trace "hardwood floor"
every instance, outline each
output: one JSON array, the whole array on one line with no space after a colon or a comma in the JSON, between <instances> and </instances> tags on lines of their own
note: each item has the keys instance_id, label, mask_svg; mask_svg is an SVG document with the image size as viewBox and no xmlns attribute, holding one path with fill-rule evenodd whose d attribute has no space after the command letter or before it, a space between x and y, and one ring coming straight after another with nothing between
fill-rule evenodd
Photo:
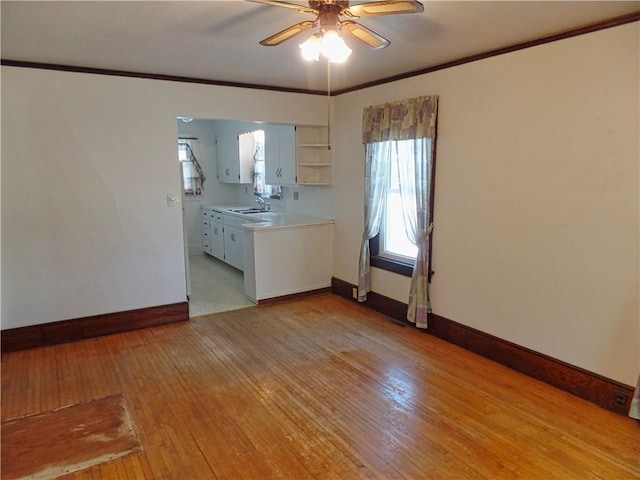
<instances>
[{"instance_id":1,"label":"hardwood floor","mask_svg":"<svg viewBox=\"0 0 640 480\"><path fill-rule=\"evenodd\" d=\"M71 479L283 479L433 479L437 478L536 479L637 478L640 474L640 429L639 424L414 329L396 325L383 316L331 294L296 301L205 316L188 322L2 355L2 421L122 393L143 450L65 477Z\"/></svg>"}]
</instances>

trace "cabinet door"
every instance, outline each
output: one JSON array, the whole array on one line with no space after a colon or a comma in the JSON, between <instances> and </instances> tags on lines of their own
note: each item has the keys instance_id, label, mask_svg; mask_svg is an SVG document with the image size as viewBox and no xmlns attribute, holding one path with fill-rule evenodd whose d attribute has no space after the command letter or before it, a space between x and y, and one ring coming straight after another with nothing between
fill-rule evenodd
<instances>
[{"instance_id":1,"label":"cabinet door","mask_svg":"<svg viewBox=\"0 0 640 480\"><path fill-rule=\"evenodd\" d=\"M240 270L243 270L243 231L244 230L226 225L224 227L224 248L225 262Z\"/></svg>"},{"instance_id":2,"label":"cabinet door","mask_svg":"<svg viewBox=\"0 0 640 480\"><path fill-rule=\"evenodd\" d=\"M218 222L212 222L210 229L210 238L209 242L210 248L210 254L219 259L224 261L224 241L223 224Z\"/></svg>"},{"instance_id":3,"label":"cabinet door","mask_svg":"<svg viewBox=\"0 0 640 480\"><path fill-rule=\"evenodd\" d=\"M280 165L279 158L279 135L277 125L265 125L264 131L265 135L264 154L265 152L265 183L269 185L280 185L279 172Z\"/></svg>"},{"instance_id":4,"label":"cabinet door","mask_svg":"<svg viewBox=\"0 0 640 480\"><path fill-rule=\"evenodd\" d=\"M240 178L239 147L238 135L234 134L224 134L217 138L217 150L218 178L221 183L240 183Z\"/></svg>"},{"instance_id":5,"label":"cabinet door","mask_svg":"<svg viewBox=\"0 0 640 480\"><path fill-rule=\"evenodd\" d=\"M295 185L297 180L296 159L296 145L295 126L282 126L280 133L280 161L281 185Z\"/></svg>"},{"instance_id":6,"label":"cabinet door","mask_svg":"<svg viewBox=\"0 0 640 480\"><path fill-rule=\"evenodd\" d=\"M238 140L239 146L239 166L238 170L239 174L239 183L246 184L253 183L253 177L252 173L253 165L255 161L254 157L255 153L255 141L253 132L239 134Z\"/></svg>"},{"instance_id":7,"label":"cabinet door","mask_svg":"<svg viewBox=\"0 0 640 480\"><path fill-rule=\"evenodd\" d=\"M268 185L294 185L296 182L296 162L295 127L290 125L266 125L264 129L265 133L265 180Z\"/></svg>"}]
</instances>

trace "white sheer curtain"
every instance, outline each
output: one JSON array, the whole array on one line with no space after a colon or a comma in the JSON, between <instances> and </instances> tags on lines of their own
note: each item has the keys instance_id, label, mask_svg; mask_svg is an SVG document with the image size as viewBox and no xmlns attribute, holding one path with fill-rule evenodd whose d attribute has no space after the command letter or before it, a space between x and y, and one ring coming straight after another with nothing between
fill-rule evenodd
<instances>
[{"instance_id":1,"label":"white sheer curtain","mask_svg":"<svg viewBox=\"0 0 640 480\"><path fill-rule=\"evenodd\" d=\"M378 234L382 215L384 194L387 188L389 169L392 151L391 142L378 142L365 144L365 178L364 229L360 254L359 265L358 294L358 302L365 302L371 286L370 277L370 260L369 239L374 237Z\"/></svg>"},{"instance_id":2,"label":"white sheer curtain","mask_svg":"<svg viewBox=\"0 0 640 480\"><path fill-rule=\"evenodd\" d=\"M433 226L429 219L432 164L432 139L428 138L392 142L397 145L397 156L403 160L398 162L399 180L403 215L407 237L418 249L410 286L409 301L407 315L407 319L421 328L427 328L427 317L430 310L430 302L428 288L429 260L429 239Z\"/></svg>"},{"instance_id":3,"label":"white sheer curtain","mask_svg":"<svg viewBox=\"0 0 640 480\"><path fill-rule=\"evenodd\" d=\"M628 415L632 418L637 419L635 420L640 420L640 377L639 375L637 385L635 389L634 393L630 407L629 413Z\"/></svg>"}]
</instances>

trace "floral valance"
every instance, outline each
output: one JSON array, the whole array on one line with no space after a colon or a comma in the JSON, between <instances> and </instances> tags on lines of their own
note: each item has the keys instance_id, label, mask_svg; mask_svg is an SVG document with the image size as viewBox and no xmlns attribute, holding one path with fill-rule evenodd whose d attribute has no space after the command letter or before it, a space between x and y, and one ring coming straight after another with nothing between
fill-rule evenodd
<instances>
[{"instance_id":1,"label":"floral valance","mask_svg":"<svg viewBox=\"0 0 640 480\"><path fill-rule=\"evenodd\" d=\"M415 98L373 106L366 107L363 112L363 143L372 143L393 140L405 140L423 138L436 138L436 123L438 104L438 96L421 96Z\"/></svg>"}]
</instances>

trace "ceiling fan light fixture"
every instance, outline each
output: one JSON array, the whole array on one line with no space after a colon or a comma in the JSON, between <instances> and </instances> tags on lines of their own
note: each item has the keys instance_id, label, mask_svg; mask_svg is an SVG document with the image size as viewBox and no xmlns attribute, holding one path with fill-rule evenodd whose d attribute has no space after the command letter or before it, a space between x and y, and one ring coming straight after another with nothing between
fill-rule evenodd
<instances>
[{"instance_id":1,"label":"ceiling fan light fixture","mask_svg":"<svg viewBox=\"0 0 640 480\"><path fill-rule=\"evenodd\" d=\"M350 55L352 51L340 36L335 30L329 30L324 33L322 40L320 51L325 56L333 63L344 63Z\"/></svg>"},{"instance_id":2,"label":"ceiling fan light fixture","mask_svg":"<svg viewBox=\"0 0 640 480\"><path fill-rule=\"evenodd\" d=\"M303 58L308 61L318 61L320 53L322 40L318 34L314 34L309 37L306 41L299 45Z\"/></svg>"},{"instance_id":3,"label":"ceiling fan light fixture","mask_svg":"<svg viewBox=\"0 0 640 480\"><path fill-rule=\"evenodd\" d=\"M308 61L318 61L321 53L333 63L341 63L345 62L352 52L338 33L334 30L328 30L323 34L317 33L310 36L306 41L299 45L303 58Z\"/></svg>"},{"instance_id":4,"label":"ceiling fan light fixture","mask_svg":"<svg viewBox=\"0 0 640 480\"><path fill-rule=\"evenodd\" d=\"M350 0L308 0L309 8L290 1L280 0L247 0L247 1L290 9L294 9L302 13L316 15L315 21L305 21L291 26L259 42L263 46L276 46L309 29L319 26L319 32L301 45L302 53L305 59L312 60L318 60L320 56L316 52L318 39L323 43L319 52L326 56L334 63L342 63L349 57L351 51L341 38L340 33L348 36L374 49L383 49L390 45L390 41L355 21L349 20L344 21L339 18L344 15L350 18L371 17L402 14L420 13L424 11L422 3L416 0L361 0L355 5L350 5Z\"/></svg>"}]
</instances>

